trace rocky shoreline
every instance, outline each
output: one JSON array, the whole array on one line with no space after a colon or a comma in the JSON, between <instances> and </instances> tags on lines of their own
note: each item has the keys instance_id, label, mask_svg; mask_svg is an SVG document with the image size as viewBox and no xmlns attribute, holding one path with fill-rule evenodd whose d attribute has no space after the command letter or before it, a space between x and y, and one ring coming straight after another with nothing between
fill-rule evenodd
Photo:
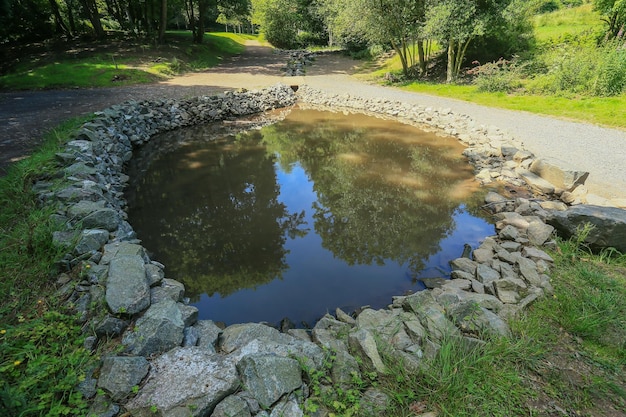
<instances>
[{"instance_id":1,"label":"rocky shoreline","mask_svg":"<svg viewBox=\"0 0 626 417\"><path fill-rule=\"evenodd\" d=\"M57 210L52 219L67 230L55 233L54 241L68 250L60 265L65 272L59 278L59 296L66 298L81 315L87 337L86 347L94 352L99 343L118 340L120 349L104 358L80 386L81 393L92 400L91 416L114 416L128 413L138 416L302 416L304 406L314 400L307 384L306 373L328 367L333 386L346 386L354 375L364 372L386 373L380 353L383 349L402 359L407 367L421 367L423 358L434 357L444 337L460 337L471 346L481 343L480 336L489 333L509 335L507 320L537 299L551 292L549 270L552 259L541 247L553 245L555 227L566 235L585 221L602 222L602 229L590 237L592 245L618 247L626 241L626 220L623 210L582 205L577 191L587 176L584 172L565 170L524 150L522 144L493 127L477 126L472 120L445 109L434 109L383 100L369 100L348 96L334 96L302 86L297 91L281 84L261 91L226 93L217 96L143 102L130 102L108 108L78 130L63 152L57 154L59 178L33 185L42 204L53 205ZM166 277L165 265L150 259L127 220L123 191L129 179L123 170L134 149L146 143L155 134L185 126L230 119L292 105L298 102L389 117L459 138L467 147L464 152L482 184L497 183L533 190L534 198L516 198L489 192L485 207L494 212L498 234L488 238L468 257L451 260L451 278L428 281L429 291L394 298L386 310L365 309L351 315L340 310L319 320L310 332L302 329L281 331L260 323L236 324L223 329L211 320L197 320L197 308L184 304L184 285ZM374 415L388 401L383 393L370 389L363 394L363 409ZM314 415L328 415L321 407Z\"/></svg>"}]
</instances>

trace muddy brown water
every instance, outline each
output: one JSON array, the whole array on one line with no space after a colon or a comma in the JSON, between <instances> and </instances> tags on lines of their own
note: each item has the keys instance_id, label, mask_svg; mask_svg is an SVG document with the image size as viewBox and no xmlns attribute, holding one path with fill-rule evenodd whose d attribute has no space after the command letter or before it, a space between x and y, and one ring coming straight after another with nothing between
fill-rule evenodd
<instances>
[{"instance_id":1,"label":"muddy brown water","mask_svg":"<svg viewBox=\"0 0 626 417\"><path fill-rule=\"evenodd\" d=\"M130 222L153 257L166 265L166 276L184 282L190 302L199 308L201 318L230 323L267 321L275 324L285 317L304 327L338 306L348 312L367 304L378 309L390 303L392 296L424 289L420 279L447 276L449 261L461 255L465 243L474 247L495 228L479 216L483 193L474 180L471 168L461 153L463 148L455 139L441 137L398 122L360 115L293 109L284 120L256 131L226 132L223 125L201 126L160 135L134 158L133 181L128 194Z\"/></svg>"}]
</instances>

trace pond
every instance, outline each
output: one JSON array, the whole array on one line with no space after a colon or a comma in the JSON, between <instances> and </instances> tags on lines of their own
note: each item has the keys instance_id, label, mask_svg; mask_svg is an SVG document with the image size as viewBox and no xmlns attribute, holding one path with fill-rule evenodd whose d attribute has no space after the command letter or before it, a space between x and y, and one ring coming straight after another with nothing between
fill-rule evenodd
<instances>
[{"instance_id":1,"label":"pond","mask_svg":"<svg viewBox=\"0 0 626 417\"><path fill-rule=\"evenodd\" d=\"M198 307L200 317L228 324L263 321L276 324L286 317L299 326L313 325L321 316L339 307L348 313L366 304L379 309L391 303L391 297L425 289L420 279L449 275L449 261L461 255L466 244L475 248L484 237L494 234L494 226L480 216L484 192L474 180L472 169L461 153L464 148L456 139L438 136L398 122L366 116L294 108L282 120L265 127L233 132L232 125L222 123L169 132L155 138L134 157L130 168L131 184L127 193L129 220L152 257L166 265L166 277L184 282L191 304Z\"/></svg>"}]
</instances>

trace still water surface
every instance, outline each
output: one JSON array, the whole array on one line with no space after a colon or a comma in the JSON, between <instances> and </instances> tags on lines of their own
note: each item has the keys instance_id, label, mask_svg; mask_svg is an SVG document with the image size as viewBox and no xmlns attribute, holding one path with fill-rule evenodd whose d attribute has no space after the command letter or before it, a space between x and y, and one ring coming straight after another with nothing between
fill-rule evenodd
<instances>
[{"instance_id":1,"label":"still water surface","mask_svg":"<svg viewBox=\"0 0 626 417\"><path fill-rule=\"evenodd\" d=\"M465 242L475 248L480 240L494 232L493 226L478 216L483 193L477 188L470 166L461 155L463 148L454 138L443 138L400 123L365 116L295 109L284 120L261 129L227 135L219 126L196 127L168 133L152 141L134 160L130 172L133 183L128 194L130 221L154 259L166 264L166 276L183 282L192 304L200 309L200 318L231 323L255 321L277 323L286 316L298 325L315 323L322 315L339 307L348 312L366 304L379 309L390 303L392 296L425 288L419 279L445 276L449 271L448 261L461 255Z\"/></svg>"}]
</instances>

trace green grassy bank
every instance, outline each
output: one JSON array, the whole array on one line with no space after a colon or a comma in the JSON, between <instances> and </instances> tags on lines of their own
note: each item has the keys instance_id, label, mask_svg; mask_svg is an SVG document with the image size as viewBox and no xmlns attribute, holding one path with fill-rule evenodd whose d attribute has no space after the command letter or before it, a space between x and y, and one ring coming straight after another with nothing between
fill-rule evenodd
<instances>
[{"instance_id":1,"label":"green grassy bank","mask_svg":"<svg viewBox=\"0 0 626 417\"><path fill-rule=\"evenodd\" d=\"M64 88L109 87L153 82L186 72L200 70L218 65L224 58L243 52L245 40L256 38L254 36L229 33L206 33L202 44L193 44L190 32L179 31L167 33L167 43L163 45L155 45L149 42L131 39L111 40L111 48L105 48L101 45L80 44L81 51L72 55L61 49L55 52L53 47L43 58L39 56L18 64L10 73L0 76L0 89L13 90Z\"/></svg>"}]
</instances>

